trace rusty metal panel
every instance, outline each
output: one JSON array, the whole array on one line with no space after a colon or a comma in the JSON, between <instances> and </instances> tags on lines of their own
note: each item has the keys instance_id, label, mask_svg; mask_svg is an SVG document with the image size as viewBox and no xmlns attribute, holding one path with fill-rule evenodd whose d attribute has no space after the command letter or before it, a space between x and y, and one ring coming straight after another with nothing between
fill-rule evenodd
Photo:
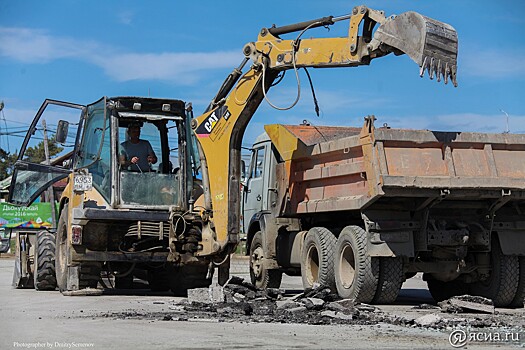
<instances>
[{"instance_id":1,"label":"rusty metal panel","mask_svg":"<svg viewBox=\"0 0 525 350\"><path fill-rule=\"evenodd\" d=\"M358 135L360 132L361 128L349 127L316 126L306 125L283 125L290 133L300 140L307 146L315 145L316 144L342 138L344 137Z\"/></svg>"},{"instance_id":2,"label":"rusty metal panel","mask_svg":"<svg viewBox=\"0 0 525 350\"><path fill-rule=\"evenodd\" d=\"M524 182L523 188L525 185L525 150L520 151L508 150L493 150L494 157L498 174L500 176L504 177L517 178L521 178Z\"/></svg>"},{"instance_id":3,"label":"rusty metal panel","mask_svg":"<svg viewBox=\"0 0 525 350\"><path fill-rule=\"evenodd\" d=\"M426 148L388 147L385 143L384 150L387 164L388 174L395 176L407 175L416 176L443 176L448 175L447 165L444 159L442 149L438 148Z\"/></svg>"},{"instance_id":4,"label":"rusty metal panel","mask_svg":"<svg viewBox=\"0 0 525 350\"><path fill-rule=\"evenodd\" d=\"M488 177L492 176L488 161L487 156L484 149L464 149L456 148L452 150L452 155L456 176L461 176Z\"/></svg>"}]
</instances>

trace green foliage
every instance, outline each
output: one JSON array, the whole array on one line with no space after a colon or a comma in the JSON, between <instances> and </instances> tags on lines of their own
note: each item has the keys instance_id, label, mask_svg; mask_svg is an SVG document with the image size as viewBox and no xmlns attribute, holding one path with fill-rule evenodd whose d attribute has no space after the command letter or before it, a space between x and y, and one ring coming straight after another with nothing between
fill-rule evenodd
<instances>
[{"instance_id":1,"label":"green foliage","mask_svg":"<svg viewBox=\"0 0 525 350\"><path fill-rule=\"evenodd\" d=\"M30 162L35 163L39 163L45 160L46 158L45 156L44 141L41 141L39 144L33 147L28 147L24 154L24 160ZM51 159L55 155L59 153L63 150L63 147L58 146L53 136L48 142L49 156Z\"/></svg>"},{"instance_id":2,"label":"green foliage","mask_svg":"<svg viewBox=\"0 0 525 350\"><path fill-rule=\"evenodd\" d=\"M15 153L16 154L11 154L3 149L1 147L0 150L0 180L2 180L6 178L11 175L14 168L14 165L18 157L19 156Z\"/></svg>"}]
</instances>

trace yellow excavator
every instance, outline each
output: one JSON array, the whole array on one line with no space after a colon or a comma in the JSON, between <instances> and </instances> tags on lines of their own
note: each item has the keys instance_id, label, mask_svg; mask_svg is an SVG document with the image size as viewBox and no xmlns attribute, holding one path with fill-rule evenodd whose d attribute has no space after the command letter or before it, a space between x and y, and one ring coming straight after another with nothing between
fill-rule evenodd
<instances>
[{"instance_id":1,"label":"yellow excavator","mask_svg":"<svg viewBox=\"0 0 525 350\"><path fill-rule=\"evenodd\" d=\"M196 117L192 122L191 127L198 140L204 192L201 203L204 222L202 233L201 249L196 255L222 255L226 261L219 269L219 281L224 282L228 275L227 255L233 251L239 242L240 221L241 153L241 142L247 125L268 91L284 71L310 67L319 68L354 67L370 64L372 60L391 54L398 55L405 54L418 64L420 77L427 72L430 78L457 86L456 74L458 45L457 34L453 27L415 12L407 12L397 16L385 16L384 12L371 9L365 6L356 6L347 16L335 17L331 16L279 27L262 28L256 41L246 44L243 49L244 57L241 64L229 75L203 115ZM329 27L341 21L349 21L348 36L331 38L302 38L308 30L318 27ZM297 33L294 39L282 39L283 34ZM251 66L243 74L243 69L251 60Z\"/></svg>"}]
</instances>

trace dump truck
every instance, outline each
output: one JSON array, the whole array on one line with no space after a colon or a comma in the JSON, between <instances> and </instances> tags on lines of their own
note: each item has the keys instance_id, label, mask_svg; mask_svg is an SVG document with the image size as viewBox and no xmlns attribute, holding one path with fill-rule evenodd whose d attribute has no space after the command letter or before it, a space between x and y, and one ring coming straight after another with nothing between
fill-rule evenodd
<instances>
[{"instance_id":1,"label":"dump truck","mask_svg":"<svg viewBox=\"0 0 525 350\"><path fill-rule=\"evenodd\" d=\"M496 134L397 129L386 126L375 128L373 116L367 116L362 128L303 125L268 125L253 146L251 162L243 193L243 208L244 228L248 235L247 246L250 256L250 272L253 283L261 287L279 287L283 273L302 276L304 288L312 288L317 284L330 287L342 297L366 303L391 303L396 299L403 281L421 271L432 296L438 301L465 294L479 295L492 299L497 307L522 307L525 294L525 245L521 239L525 204L525 134Z\"/></svg>"}]
</instances>

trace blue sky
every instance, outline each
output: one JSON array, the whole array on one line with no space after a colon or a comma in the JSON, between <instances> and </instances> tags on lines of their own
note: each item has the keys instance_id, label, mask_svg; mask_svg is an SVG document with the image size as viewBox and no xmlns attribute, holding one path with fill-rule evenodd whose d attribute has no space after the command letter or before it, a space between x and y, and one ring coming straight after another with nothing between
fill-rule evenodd
<instances>
[{"instance_id":1,"label":"blue sky","mask_svg":"<svg viewBox=\"0 0 525 350\"><path fill-rule=\"evenodd\" d=\"M262 130L265 123L299 123L305 119L317 125L361 126L364 115L375 114L380 124L387 123L392 127L487 132L503 132L506 128L506 118L501 109L508 113L510 132L525 132L525 0L482 1L469 0L411 1L282 1L267 0L263 2L219 1L104 1L58 0L52 1L0 0L0 98L5 104L0 125L0 133L16 131L29 124L44 99L49 98L84 104L93 102L102 96L117 96L128 95L176 98L193 103L197 115L203 112L229 72L241 62L243 44L255 40L260 29L274 24L283 25L330 15L338 16L350 13L353 6L363 3L372 8L385 11L387 15L413 10L450 24L457 30L459 38L458 88L419 77L418 68L407 56L390 56L375 60L369 67L310 70L321 110L321 117L315 116L310 90L306 78L302 75L302 94L300 102L294 109L284 112L272 109L264 101L246 132L244 144L249 145ZM287 106L293 102L297 93L294 74L287 74L284 82L270 90L269 97L276 105ZM347 22L340 23L327 34L325 29L312 30L304 36L343 36L347 31ZM14 152L20 147L22 137L0 135L0 147Z\"/></svg>"}]
</instances>

